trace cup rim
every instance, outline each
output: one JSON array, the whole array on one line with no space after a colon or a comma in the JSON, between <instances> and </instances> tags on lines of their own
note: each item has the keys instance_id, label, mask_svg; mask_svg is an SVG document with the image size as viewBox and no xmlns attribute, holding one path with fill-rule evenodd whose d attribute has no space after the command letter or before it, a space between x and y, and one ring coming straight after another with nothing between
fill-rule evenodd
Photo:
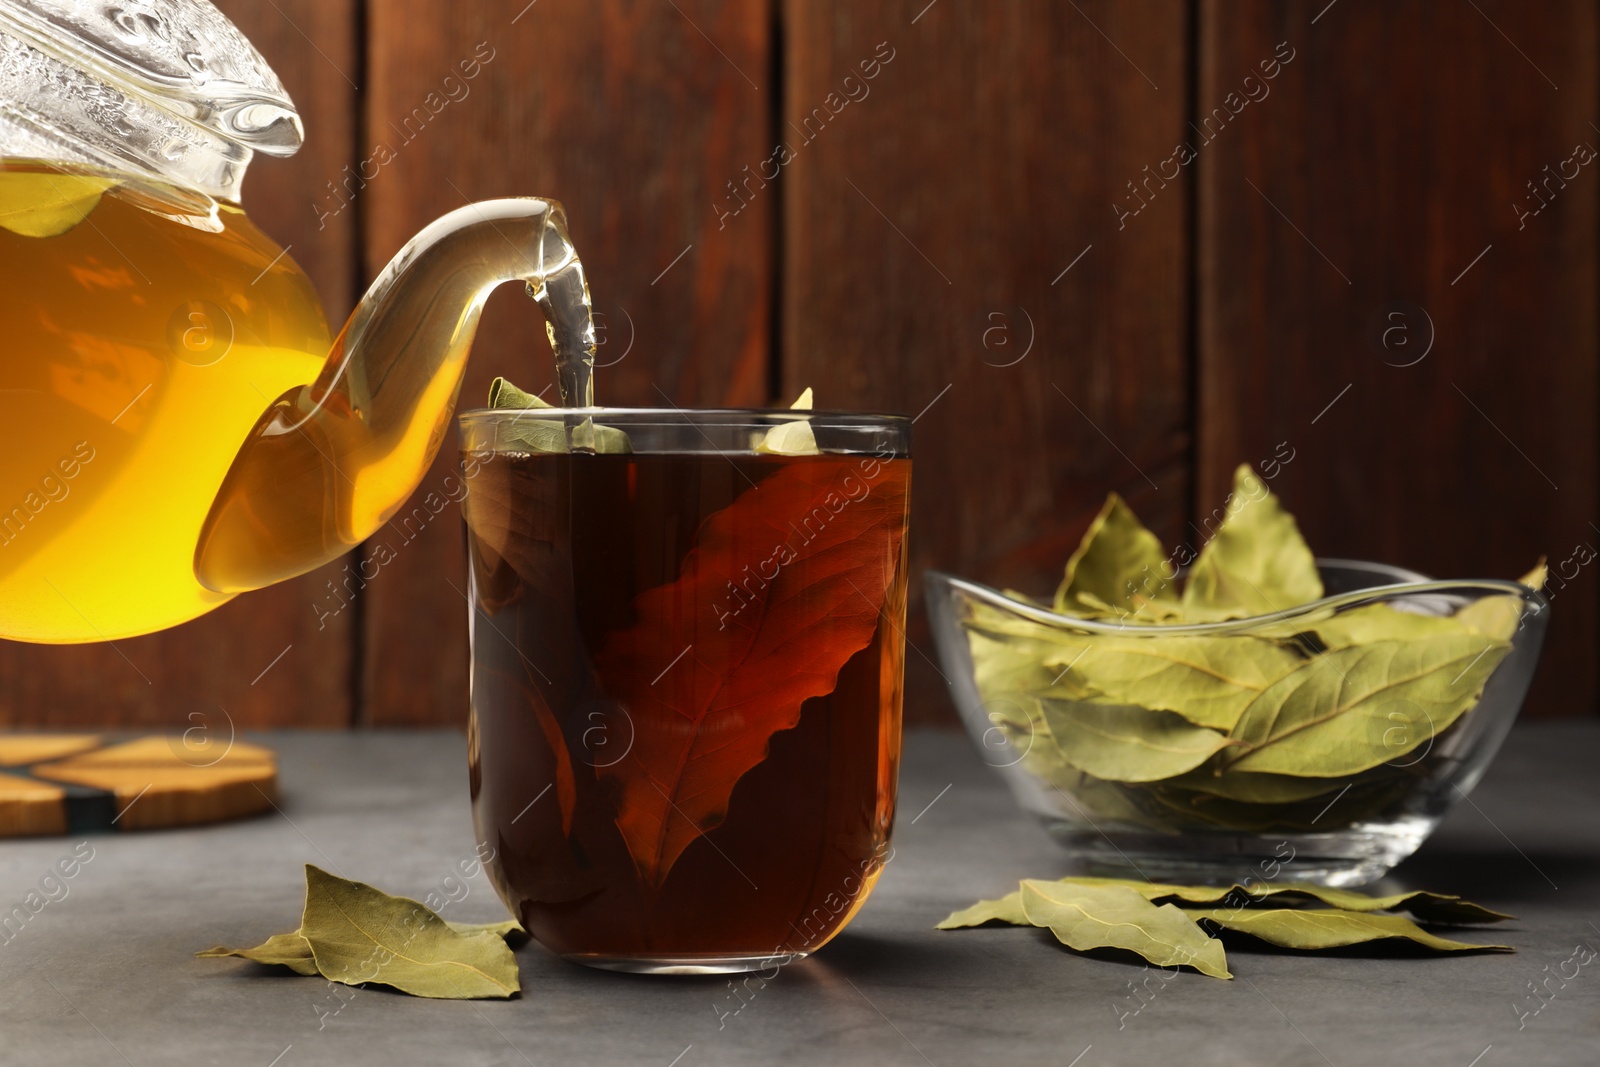
<instances>
[{"instance_id":1,"label":"cup rim","mask_svg":"<svg viewBox=\"0 0 1600 1067\"><path fill-rule=\"evenodd\" d=\"M1213 635L1248 631L1267 625L1405 595L1436 594L1515 595L1534 606L1536 615L1549 611L1549 601L1542 593L1514 580L1490 579L1433 579L1404 569L1369 561L1320 557L1315 560L1319 570L1340 567L1415 577L1333 595L1275 612L1207 623L1172 624L1111 622L1066 614L1009 596L992 587L930 568L923 578L928 584L946 586L1035 622L1094 633L1128 636Z\"/></svg>"}]
</instances>

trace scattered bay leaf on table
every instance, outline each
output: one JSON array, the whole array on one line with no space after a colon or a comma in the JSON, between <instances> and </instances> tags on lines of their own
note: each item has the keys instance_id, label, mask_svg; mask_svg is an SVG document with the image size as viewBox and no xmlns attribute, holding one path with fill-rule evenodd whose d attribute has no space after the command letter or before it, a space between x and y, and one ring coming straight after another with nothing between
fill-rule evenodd
<instances>
[{"instance_id":1,"label":"scattered bay leaf on table","mask_svg":"<svg viewBox=\"0 0 1600 1067\"><path fill-rule=\"evenodd\" d=\"M1208 617L1248 617L1282 610L1318 600L1325 594L1314 559L1293 518L1247 464L1237 468L1225 520L1202 548L1189 574L1181 599L1185 612L1203 612Z\"/></svg>"},{"instance_id":2,"label":"scattered bay leaf on table","mask_svg":"<svg viewBox=\"0 0 1600 1067\"><path fill-rule=\"evenodd\" d=\"M319 973L309 942L297 931L273 935L260 945L252 948L228 948L220 946L198 952L196 957L205 958L237 957L266 965L286 966L302 976L313 976Z\"/></svg>"},{"instance_id":3,"label":"scattered bay leaf on table","mask_svg":"<svg viewBox=\"0 0 1600 1067\"><path fill-rule=\"evenodd\" d=\"M1155 905L1129 888L1112 885L1104 886L1025 880L1021 887L1024 915L1031 924L1049 929L1063 944L1080 951L1110 947L1128 950L1161 967L1187 965L1213 977L1231 978L1222 944L1204 933L1197 924L1174 905Z\"/></svg>"},{"instance_id":4,"label":"scattered bay leaf on table","mask_svg":"<svg viewBox=\"0 0 1600 1067\"><path fill-rule=\"evenodd\" d=\"M314 976L320 973L310 944L298 929L291 932L273 935L260 945L249 948L230 948L219 946L196 953L198 958L241 958L265 965L284 966L303 976ZM512 918L498 922L478 923L446 922L450 929L464 935L487 933L503 938L524 932L519 922Z\"/></svg>"},{"instance_id":5,"label":"scattered bay leaf on table","mask_svg":"<svg viewBox=\"0 0 1600 1067\"><path fill-rule=\"evenodd\" d=\"M1193 886L1128 879L1083 876L1070 879L1075 882L1129 887L1154 902L1169 902L1187 905L1216 905L1244 902L1256 903L1283 898L1300 898L1317 901L1337 909L1351 912L1408 911L1422 921L1452 924L1490 923L1513 919L1511 915L1495 911L1453 895L1414 891L1374 897L1354 890L1333 888L1298 882L1236 884L1229 886Z\"/></svg>"},{"instance_id":6,"label":"scattered bay leaf on table","mask_svg":"<svg viewBox=\"0 0 1600 1067\"><path fill-rule=\"evenodd\" d=\"M1131 951L1159 966L1186 964L1215 977L1230 977L1222 945L1207 936L1203 922L1297 951L1314 951L1388 940L1403 940L1437 951L1507 950L1508 946L1462 942L1430 933L1405 916L1386 913L1391 909L1406 908L1424 922L1495 922L1511 917L1448 895L1415 891L1374 898L1358 892L1297 883L1215 886L1190 886L1125 879L1076 876L1053 881L1024 880L1018 891L956 911L937 925L940 930L975 927L995 922L1049 928L1063 944L1081 951L1110 947ZM1271 905L1298 898L1335 905L1331 908L1286 908Z\"/></svg>"},{"instance_id":7,"label":"scattered bay leaf on table","mask_svg":"<svg viewBox=\"0 0 1600 1067\"><path fill-rule=\"evenodd\" d=\"M837 482L846 468L826 458L789 462L706 518L674 581L641 592L632 603L634 625L611 631L595 659L602 675L616 683L609 695L629 710L635 737L626 754L599 771L603 780L618 791L616 824L644 882L659 887L684 849L722 822L737 781L767 757L770 737L797 724L804 701L832 692L843 664L873 640L899 557L907 504L906 474L889 464L867 482L871 490L841 509L810 540L800 541L793 525L842 492ZM752 546L784 546L784 565L733 614L728 610L728 588L751 558ZM675 663L672 669L652 681L653 673Z\"/></svg>"},{"instance_id":8,"label":"scattered bay leaf on table","mask_svg":"<svg viewBox=\"0 0 1600 1067\"><path fill-rule=\"evenodd\" d=\"M1051 734L1066 762L1098 778L1124 782L1147 782L1172 777L1190 771L1233 742L1222 733L1194 725L1176 713L1133 706L1112 705L1044 698L1039 701Z\"/></svg>"},{"instance_id":9,"label":"scattered bay leaf on table","mask_svg":"<svg viewBox=\"0 0 1600 1067\"><path fill-rule=\"evenodd\" d=\"M1450 894L1415 891L1373 897L1351 890L1332 888L1303 883L1285 883L1281 885L1250 887L1251 895L1259 899L1278 896L1302 897L1318 901L1339 909L1351 911L1407 911L1423 922L1454 924L1492 923L1514 919L1512 915L1490 909Z\"/></svg>"},{"instance_id":10,"label":"scattered bay leaf on table","mask_svg":"<svg viewBox=\"0 0 1600 1067\"><path fill-rule=\"evenodd\" d=\"M464 935L469 935L488 932L504 938L522 934L526 932L518 921L513 918L499 921L482 923L466 923L447 921L447 925L453 930Z\"/></svg>"},{"instance_id":11,"label":"scattered bay leaf on table","mask_svg":"<svg viewBox=\"0 0 1600 1067\"><path fill-rule=\"evenodd\" d=\"M1021 888L994 900L982 900L967 908L956 911L936 925L936 929L944 930L982 926L990 922L997 922L1015 925L1030 925L1023 908Z\"/></svg>"},{"instance_id":12,"label":"scattered bay leaf on table","mask_svg":"<svg viewBox=\"0 0 1600 1067\"><path fill-rule=\"evenodd\" d=\"M419 902L383 893L366 884L343 879L308 864L306 894L301 933L310 946L318 971L328 979L352 985L375 981L414 995L447 999L507 998L520 989L516 960L498 932L460 933Z\"/></svg>"},{"instance_id":13,"label":"scattered bay leaf on table","mask_svg":"<svg viewBox=\"0 0 1600 1067\"><path fill-rule=\"evenodd\" d=\"M1383 940L1401 939L1438 951L1511 951L1506 945L1467 943L1441 937L1426 931L1404 916L1326 909L1270 909L1240 908L1201 909L1185 908L1183 913L1195 920L1208 920L1228 930L1246 934L1282 947L1303 950L1328 949Z\"/></svg>"},{"instance_id":14,"label":"scattered bay leaf on table","mask_svg":"<svg viewBox=\"0 0 1600 1067\"><path fill-rule=\"evenodd\" d=\"M1389 641L1329 651L1272 685L1247 709L1231 735L1244 744L1238 755L1229 754L1229 769L1329 777L1352 774L1397 759L1449 727L1475 701L1489 675L1511 646L1475 633L1440 634L1408 641ZM1389 730L1394 715L1403 716L1410 730Z\"/></svg>"},{"instance_id":15,"label":"scattered bay leaf on table","mask_svg":"<svg viewBox=\"0 0 1600 1067\"><path fill-rule=\"evenodd\" d=\"M1112 493L1068 562L1054 601L1056 611L1082 610L1075 605L1079 594L1087 594L1098 604L1114 609L1132 610L1148 600L1177 601L1176 590L1166 570L1171 568L1158 538L1141 524L1119 495Z\"/></svg>"}]
</instances>

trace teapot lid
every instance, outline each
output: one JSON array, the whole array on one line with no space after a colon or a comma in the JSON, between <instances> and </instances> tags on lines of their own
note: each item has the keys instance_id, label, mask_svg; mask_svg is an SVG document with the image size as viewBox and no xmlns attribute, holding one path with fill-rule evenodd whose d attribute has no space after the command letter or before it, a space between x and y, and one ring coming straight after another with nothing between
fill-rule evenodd
<instances>
[{"instance_id":1,"label":"teapot lid","mask_svg":"<svg viewBox=\"0 0 1600 1067\"><path fill-rule=\"evenodd\" d=\"M304 132L296 109L275 73L243 34L207 0L9 0L0 6L0 154L85 163L151 174L210 195L236 202L241 179L254 151L285 157L300 148Z\"/></svg>"}]
</instances>

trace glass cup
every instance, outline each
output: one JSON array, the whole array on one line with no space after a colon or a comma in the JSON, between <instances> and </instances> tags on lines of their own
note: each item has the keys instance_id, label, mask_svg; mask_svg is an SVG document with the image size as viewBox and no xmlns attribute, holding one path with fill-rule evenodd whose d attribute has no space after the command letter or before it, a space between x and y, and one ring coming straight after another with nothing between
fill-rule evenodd
<instances>
[{"instance_id":1,"label":"glass cup","mask_svg":"<svg viewBox=\"0 0 1600 1067\"><path fill-rule=\"evenodd\" d=\"M650 973L719 973L763 969L808 955L836 934L862 905L888 857L900 746L910 424L900 417L742 410L499 409L466 412L460 420L470 563L472 668L469 743L474 817L479 838L495 848L489 873L502 898L534 938L569 960L603 968Z\"/></svg>"}]
</instances>

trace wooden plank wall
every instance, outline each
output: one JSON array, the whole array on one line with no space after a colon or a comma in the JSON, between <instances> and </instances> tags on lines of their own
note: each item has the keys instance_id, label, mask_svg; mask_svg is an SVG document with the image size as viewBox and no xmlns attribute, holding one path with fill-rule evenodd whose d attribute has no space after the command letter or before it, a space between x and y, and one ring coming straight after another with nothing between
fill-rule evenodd
<instances>
[{"instance_id":1,"label":"wooden plank wall","mask_svg":"<svg viewBox=\"0 0 1600 1067\"><path fill-rule=\"evenodd\" d=\"M930 566L1025 589L1052 589L1063 563L1110 488L1118 490L1169 540L1179 536L1189 507L1191 444L1186 344L1189 201L1179 193L1155 201L1139 227L1122 227L1109 206L1146 163L1161 159L1183 132L1187 20L1184 5L1170 0L1115 2L938 3L912 22L921 5L796 3L788 6L788 86L782 137L797 155L785 174L783 373L786 394L812 384L827 405L915 414L912 549L913 582ZM907 716L912 721L950 715L925 616L916 609L908 627ZM822 126L830 95L846 98L863 62L889 57L863 97Z\"/></svg>"},{"instance_id":2,"label":"wooden plank wall","mask_svg":"<svg viewBox=\"0 0 1600 1067\"><path fill-rule=\"evenodd\" d=\"M1445 577L1516 577L1544 553L1572 579L1554 592L1551 634L1529 710L1552 715L1595 713L1598 577L1569 560L1582 543L1598 546L1596 246L1598 167L1552 184L1538 216L1519 216L1541 204L1526 185L1563 166L1579 143L1597 147L1596 9L1589 3L1339 3L1315 19L1322 6L1205 0L1202 21L1197 113L1208 114L1281 46L1293 55L1260 103L1251 103L1200 151L1197 498L1220 500L1234 464L1272 456L1282 441L1295 455L1276 483L1323 555L1385 560Z\"/></svg>"},{"instance_id":3,"label":"wooden plank wall","mask_svg":"<svg viewBox=\"0 0 1600 1067\"><path fill-rule=\"evenodd\" d=\"M292 161L258 160L246 185L246 206L313 275L335 321L406 238L439 214L475 198L531 193L564 199L603 320L601 399L615 405L763 404L813 385L826 405L917 413L913 574L930 567L1045 592L1108 488L1121 491L1169 543L1224 494L1232 466L1294 452L1276 482L1319 553L1383 559L1450 576L1514 576L1544 551L1558 567L1600 537L1600 387L1596 373L1597 172L1570 173L1575 144L1600 145L1596 14L1581 0L1540 5L1233 0L909 0L869 4L830 0L457 0L446 19L424 0L285 0L263 5L222 4L274 64L307 117L308 147ZM385 531L392 555L353 604L318 629L314 604L343 567L240 600L194 624L110 649L0 645L0 723L184 725L190 712L222 705L243 725L427 725L464 721L466 662L462 529L453 505L416 535ZM1531 714L1594 714L1600 576L1569 562ZM463 398L475 404L498 372L544 386L552 375L537 309L510 286L490 300ZM914 601L908 658L908 720L951 721L925 619ZM385 144L394 155L349 205L326 219L327 183ZM404 123L432 94L449 102L425 123ZM423 490L444 488L454 459L443 457Z\"/></svg>"},{"instance_id":4,"label":"wooden plank wall","mask_svg":"<svg viewBox=\"0 0 1600 1067\"><path fill-rule=\"evenodd\" d=\"M721 227L713 207L721 182L763 155L772 102L770 21L764 4L685 0L673 4L545 0L517 14L522 5L469 3L441 21L431 0L396 0L369 6L370 63L365 125L370 141L399 140L402 121L466 57L489 56L463 96L416 136L365 190L368 266L380 267L422 224L470 200L529 193L563 200L606 330L596 388L602 403L634 406L759 405L767 401L767 355L773 265L771 204L754 204L742 227ZM454 504L411 542L391 536L395 556L366 589L364 723L379 725L464 722L467 669L463 530ZM482 405L491 378L501 373L540 388L553 380L553 365L537 308L516 286L506 286L488 306L463 394L465 404ZM458 462L452 448L440 456L425 484L441 487ZM734 67L763 79L751 85Z\"/></svg>"}]
</instances>

